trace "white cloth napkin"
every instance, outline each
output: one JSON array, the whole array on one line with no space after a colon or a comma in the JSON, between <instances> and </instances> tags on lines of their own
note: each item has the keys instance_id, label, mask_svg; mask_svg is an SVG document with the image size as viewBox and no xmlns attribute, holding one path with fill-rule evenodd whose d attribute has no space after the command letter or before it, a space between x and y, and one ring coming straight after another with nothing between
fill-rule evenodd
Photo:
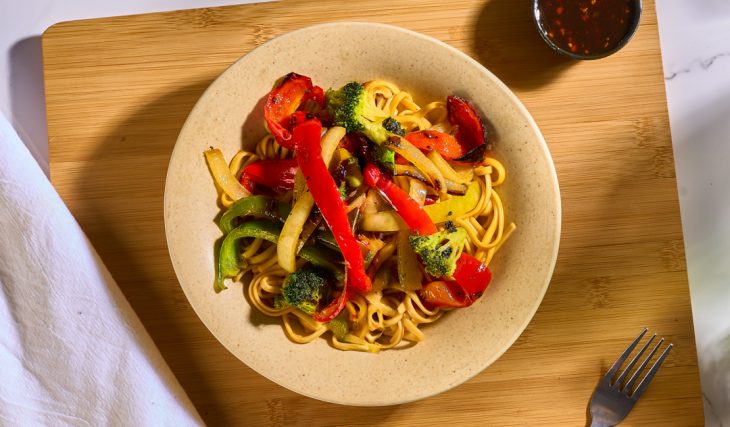
<instances>
[{"instance_id":1,"label":"white cloth napkin","mask_svg":"<svg viewBox=\"0 0 730 427\"><path fill-rule=\"evenodd\" d=\"M4 116L0 115L0 425L62 425L85 426L110 425L171 425L178 426L203 424L197 412L164 361L144 328L71 214Z\"/></svg>"}]
</instances>

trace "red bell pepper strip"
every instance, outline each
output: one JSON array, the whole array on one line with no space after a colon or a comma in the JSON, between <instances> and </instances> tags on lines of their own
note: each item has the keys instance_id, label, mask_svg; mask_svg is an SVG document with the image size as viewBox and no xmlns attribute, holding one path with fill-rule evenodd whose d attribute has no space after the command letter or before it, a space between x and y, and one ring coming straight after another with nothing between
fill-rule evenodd
<instances>
[{"instance_id":1,"label":"red bell pepper strip","mask_svg":"<svg viewBox=\"0 0 730 427\"><path fill-rule=\"evenodd\" d=\"M327 322L339 314L347 299L350 292L366 293L373 289L369 278L365 273L363 257L356 239L352 233L347 216L345 204L340 196L339 191L322 158L320 142L321 124L318 119L311 119L298 124L292 131L292 139L295 143L296 158L311 194L315 202L331 231L343 255L346 269L346 278L342 294L322 310L313 315L314 319L323 322Z\"/></svg>"},{"instance_id":2,"label":"red bell pepper strip","mask_svg":"<svg viewBox=\"0 0 730 427\"><path fill-rule=\"evenodd\" d=\"M452 160L463 157L466 153L464 149L454 136L435 130L423 130L421 131L411 132L405 135L405 139L421 150L428 152L434 150L438 152L443 157L447 159Z\"/></svg>"},{"instance_id":3,"label":"red bell pepper strip","mask_svg":"<svg viewBox=\"0 0 730 427\"><path fill-rule=\"evenodd\" d=\"M457 128L455 138L461 146L463 150L463 154L453 160L472 163L478 163L483 161L487 151L491 149L488 143L488 139L487 130L475 109L468 101L456 96L448 96L447 101L448 121Z\"/></svg>"},{"instance_id":4,"label":"red bell pepper strip","mask_svg":"<svg viewBox=\"0 0 730 427\"><path fill-rule=\"evenodd\" d=\"M441 308L461 308L470 306L474 301L456 281L434 281L424 285L417 292L421 300L428 309Z\"/></svg>"},{"instance_id":5,"label":"red bell pepper strip","mask_svg":"<svg viewBox=\"0 0 730 427\"><path fill-rule=\"evenodd\" d=\"M321 87L317 86L313 86L311 90L305 94L302 100L302 104L310 100L314 101L318 105L319 109L325 109L325 92Z\"/></svg>"},{"instance_id":6,"label":"red bell pepper strip","mask_svg":"<svg viewBox=\"0 0 730 427\"><path fill-rule=\"evenodd\" d=\"M351 294L347 289L347 279L345 282L345 289L333 300L326 306L312 315L313 319L320 322L327 323L336 317L344 308L346 303L350 298Z\"/></svg>"},{"instance_id":7,"label":"red bell pepper strip","mask_svg":"<svg viewBox=\"0 0 730 427\"><path fill-rule=\"evenodd\" d=\"M456 264L456 268L454 272L453 277L465 291L469 295L474 299L478 298L484 292L491 281L492 275L488 267L472 256L466 253L462 253Z\"/></svg>"},{"instance_id":8,"label":"red bell pepper strip","mask_svg":"<svg viewBox=\"0 0 730 427\"><path fill-rule=\"evenodd\" d=\"M245 167L241 176L241 184L251 192L257 194L261 193L259 186L281 193L287 192L293 188L298 167L296 159L264 159L251 163Z\"/></svg>"},{"instance_id":9,"label":"red bell pepper strip","mask_svg":"<svg viewBox=\"0 0 730 427\"><path fill-rule=\"evenodd\" d=\"M291 130L293 127L289 119L300 107L306 101L310 99L314 100L322 109L324 106L324 93L321 87L313 86L310 78L292 72L285 76L281 83L270 92L264 107L264 117L270 131L275 137L279 144L289 149L293 148L293 144L291 140Z\"/></svg>"},{"instance_id":10,"label":"red bell pepper strip","mask_svg":"<svg viewBox=\"0 0 730 427\"><path fill-rule=\"evenodd\" d=\"M365 168L364 173L365 182L371 187L376 188L382 193L411 230L411 231L420 235L429 235L439 231L433 221L417 202L410 197L406 192L395 185L391 180L384 176L380 170L372 163L368 163Z\"/></svg>"}]
</instances>

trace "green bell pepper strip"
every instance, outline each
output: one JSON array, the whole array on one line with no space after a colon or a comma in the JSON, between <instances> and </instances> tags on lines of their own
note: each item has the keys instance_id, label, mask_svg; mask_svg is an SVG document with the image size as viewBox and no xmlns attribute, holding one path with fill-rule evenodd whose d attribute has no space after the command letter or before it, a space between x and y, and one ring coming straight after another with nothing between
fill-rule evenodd
<instances>
[{"instance_id":1,"label":"green bell pepper strip","mask_svg":"<svg viewBox=\"0 0 730 427\"><path fill-rule=\"evenodd\" d=\"M250 196L238 200L230 206L226 212L221 217L219 221L219 228L226 234L235 228L235 220L240 217L253 216L259 218L266 218L282 222L287 218L291 210L291 205L266 196Z\"/></svg>"},{"instance_id":2,"label":"green bell pepper strip","mask_svg":"<svg viewBox=\"0 0 730 427\"><path fill-rule=\"evenodd\" d=\"M339 252L339 248L335 239L331 231L327 230L320 230L315 235L315 239L317 240L326 246L336 250Z\"/></svg>"},{"instance_id":3,"label":"green bell pepper strip","mask_svg":"<svg viewBox=\"0 0 730 427\"><path fill-rule=\"evenodd\" d=\"M218 260L218 268L214 287L217 293L225 289L224 278L235 277L246 264L239 256L238 245L239 240L246 237L260 238L276 244L282 229L280 225L268 220L251 220L240 225L229 232L221 243ZM338 281L344 281L344 273L340 264L341 255L334 251L318 245L304 246L299 253L299 256L313 264L333 271Z\"/></svg>"}]
</instances>

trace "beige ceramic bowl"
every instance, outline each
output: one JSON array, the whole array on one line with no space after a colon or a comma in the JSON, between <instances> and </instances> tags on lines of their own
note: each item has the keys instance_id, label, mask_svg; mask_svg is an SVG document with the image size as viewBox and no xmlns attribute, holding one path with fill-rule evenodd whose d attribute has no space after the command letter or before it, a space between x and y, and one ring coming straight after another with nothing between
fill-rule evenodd
<instances>
[{"instance_id":1,"label":"beige ceramic bowl","mask_svg":"<svg viewBox=\"0 0 730 427\"><path fill-rule=\"evenodd\" d=\"M188 117L174 149L166 181L164 216L168 246L177 277L194 310L219 341L242 361L262 375L291 390L321 400L352 405L390 405L425 398L454 387L476 375L500 357L520 335L536 311L549 284L557 253L560 228L560 200L556 176L548 149L536 125L526 109L502 82L470 57L438 40L396 27L378 24L342 22L305 28L271 40L238 60L208 88ZM517 223L518 228L493 262L494 280L482 298L470 308L451 312L434 324L423 328L427 340L409 348L383 351L379 354L338 351L323 338L306 345L293 344L285 337L278 319L270 319L251 309L239 283L217 295L213 290L215 241L222 235L213 220L219 212L216 202L216 190L202 154L209 145L221 148L228 160L243 145L250 148L263 134L262 100L277 79L291 71L310 76L320 87L337 87L354 80L389 79L413 94L421 104L453 94L464 96L478 106L495 127L500 136L493 154L505 164L509 178L501 189L508 219Z\"/></svg>"}]
</instances>

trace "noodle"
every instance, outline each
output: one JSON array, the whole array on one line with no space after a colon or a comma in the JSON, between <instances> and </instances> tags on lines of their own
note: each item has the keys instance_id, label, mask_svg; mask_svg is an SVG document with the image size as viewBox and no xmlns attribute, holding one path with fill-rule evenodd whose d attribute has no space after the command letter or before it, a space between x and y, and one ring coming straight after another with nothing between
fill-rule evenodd
<instances>
[{"instance_id":1,"label":"noodle","mask_svg":"<svg viewBox=\"0 0 730 427\"><path fill-rule=\"evenodd\" d=\"M396 232L382 237L383 245L373 256L366 272L373 282L373 291L366 295L352 295L344 309L350 328L346 337L331 336L332 346L338 349L374 352L424 340L426 336L421 326L438 320L446 310L437 308L429 311L415 291L403 291L397 279L393 280L390 274L378 275L385 269L392 268L393 255L396 250ZM428 157L440 174L454 182L467 185L475 180L479 183L480 193L479 200L475 207L454 220L455 224L465 229L468 237L464 251L488 265L496 253L516 228L515 223L505 223L505 211L501 198L495 189L505 182L506 176L505 168L499 161L491 157L486 158L483 164L465 172L463 165L452 164L433 150ZM245 266L238 278L245 274L252 275L245 290L249 300L255 309L268 316L281 317L283 330L288 338L295 343L310 343L330 331L327 325L313 320L311 316L291 307L277 304L287 273L277 262L277 245L258 238L249 240L240 254ZM415 103L412 96L391 82L376 80L364 85L367 99L382 114L394 117L406 131L433 129L448 133L452 131L445 102L439 101L429 103L422 107ZM291 159L294 153L278 144L272 135L268 134L256 144L254 152L239 151L230 162L230 170L238 180L245 165L261 159ZM394 181L422 205L427 195L441 201L453 197L444 191L428 191L424 184L411 178L398 177ZM358 209L368 215L384 205L375 192L364 191L348 203L348 211ZM234 202L222 193L220 203L226 208Z\"/></svg>"}]
</instances>

